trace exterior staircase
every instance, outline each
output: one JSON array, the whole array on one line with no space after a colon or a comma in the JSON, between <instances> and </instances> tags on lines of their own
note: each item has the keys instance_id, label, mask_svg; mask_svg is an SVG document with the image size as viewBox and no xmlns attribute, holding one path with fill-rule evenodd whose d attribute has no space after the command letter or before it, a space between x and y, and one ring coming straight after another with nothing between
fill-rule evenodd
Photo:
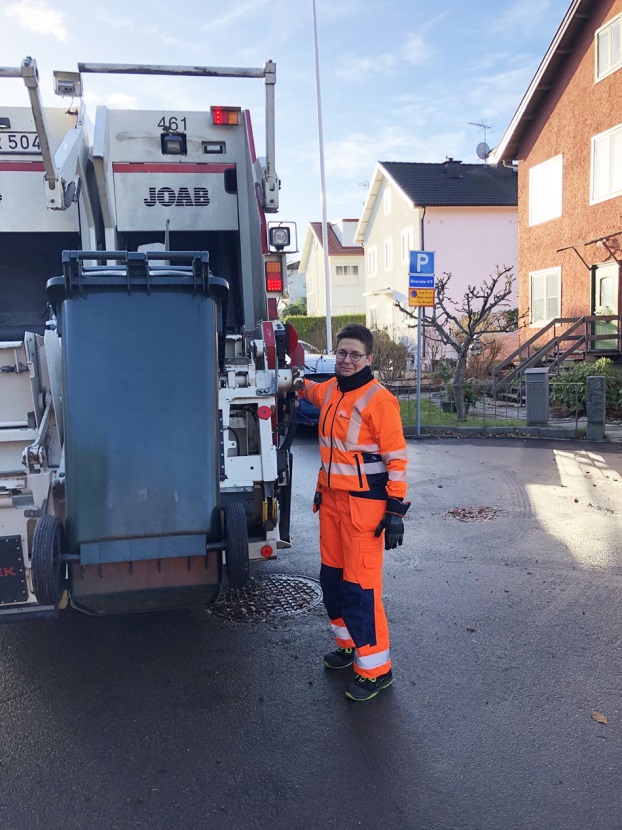
<instances>
[{"instance_id":1,"label":"exterior staircase","mask_svg":"<svg viewBox=\"0 0 622 830\"><path fill-rule=\"evenodd\" d=\"M536 366L546 366L553 376L570 363L597 359L604 356L615 359L622 357L622 315L587 315L573 318L556 318L540 329L492 369L493 385L492 390L494 397L511 397L520 402L523 398L525 371Z\"/></svg>"}]
</instances>

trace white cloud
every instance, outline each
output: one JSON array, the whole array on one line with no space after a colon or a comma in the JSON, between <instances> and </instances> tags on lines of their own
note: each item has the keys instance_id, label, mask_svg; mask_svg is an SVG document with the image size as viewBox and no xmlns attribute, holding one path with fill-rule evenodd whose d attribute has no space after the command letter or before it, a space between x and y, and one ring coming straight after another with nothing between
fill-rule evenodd
<instances>
[{"instance_id":1,"label":"white cloud","mask_svg":"<svg viewBox=\"0 0 622 830\"><path fill-rule=\"evenodd\" d=\"M550 0L519 0L491 21L491 32L504 33L514 40L519 36L526 38L537 32L541 28L543 20L549 15Z\"/></svg>"},{"instance_id":2,"label":"white cloud","mask_svg":"<svg viewBox=\"0 0 622 830\"><path fill-rule=\"evenodd\" d=\"M243 3L235 8L231 9L219 17L212 19L200 28L204 31L213 31L226 28L241 21L247 23L261 15L261 9L269 5L270 0L249 0L249 2Z\"/></svg>"},{"instance_id":3,"label":"white cloud","mask_svg":"<svg viewBox=\"0 0 622 830\"><path fill-rule=\"evenodd\" d=\"M35 33L51 35L61 42L67 39L68 31L65 25L65 14L52 8L43 0L22 0L12 3L5 8L4 14L7 18L15 20L19 26Z\"/></svg>"},{"instance_id":4,"label":"white cloud","mask_svg":"<svg viewBox=\"0 0 622 830\"><path fill-rule=\"evenodd\" d=\"M97 20L117 29L124 29L128 31L136 31L136 24L124 17L111 15L102 13L97 14Z\"/></svg>"},{"instance_id":5,"label":"white cloud","mask_svg":"<svg viewBox=\"0 0 622 830\"><path fill-rule=\"evenodd\" d=\"M388 51L369 57L355 57L351 55L344 55L341 59L340 65L335 71L335 76L340 80L348 82L362 81L374 74L389 74L397 72L405 63L411 65L423 65L429 63L433 53L425 38L417 33L407 33L400 46L393 51Z\"/></svg>"},{"instance_id":6,"label":"white cloud","mask_svg":"<svg viewBox=\"0 0 622 830\"><path fill-rule=\"evenodd\" d=\"M432 50L427 39L416 33L409 33L406 37L404 42L400 50L400 58L411 64L417 65L421 65L428 63L432 55Z\"/></svg>"}]
</instances>

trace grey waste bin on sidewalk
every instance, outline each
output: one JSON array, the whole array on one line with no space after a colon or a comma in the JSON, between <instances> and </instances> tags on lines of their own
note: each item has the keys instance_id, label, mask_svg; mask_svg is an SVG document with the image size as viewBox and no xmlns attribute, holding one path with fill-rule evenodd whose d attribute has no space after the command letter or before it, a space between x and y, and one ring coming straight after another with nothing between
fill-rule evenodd
<instances>
[{"instance_id":1,"label":"grey waste bin on sidewalk","mask_svg":"<svg viewBox=\"0 0 622 830\"><path fill-rule=\"evenodd\" d=\"M548 368L537 368L525 370L526 394L526 413L528 425L538 425L547 424L549 419L549 373Z\"/></svg>"}]
</instances>

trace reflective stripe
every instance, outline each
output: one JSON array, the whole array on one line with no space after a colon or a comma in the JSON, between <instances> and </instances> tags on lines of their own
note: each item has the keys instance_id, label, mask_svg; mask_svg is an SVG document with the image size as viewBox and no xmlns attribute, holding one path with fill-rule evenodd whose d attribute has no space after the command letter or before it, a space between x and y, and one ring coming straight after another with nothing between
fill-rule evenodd
<instances>
[{"instance_id":1,"label":"reflective stripe","mask_svg":"<svg viewBox=\"0 0 622 830\"><path fill-rule=\"evenodd\" d=\"M369 463L365 463L361 466L366 475L384 473L388 470L385 464L381 462L371 462Z\"/></svg>"},{"instance_id":2,"label":"reflective stripe","mask_svg":"<svg viewBox=\"0 0 622 830\"><path fill-rule=\"evenodd\" d=\"M387 462L394 460L407 460L407 454L404 448L396 451L390 452L381 453L382 459Z\"/></svg>"},{"instance_id":3,"label":"reflective stripe","mask_svg":"<svg viewBox=\"0 0 622 830\"><path fill-rule=\"evenodd\" d=\"M351 640L351 638L348 630L346 626L341 626L331 623L332 629L335 637L340 639L347 640Z\"/></svg>"},{"instance_id":4,"label":"reflective stripe","mask_svg":"<svg viewBox=\"0 0 622 830\"><path fill-rule=\"evenodd\" d=\"M358 649L355 653L355 665L365 670L372 670L381 666L390 661L390 649L375 654L364 656L359 655Z\"/></svg>"},{"instance_id":5,"label":"reflective stripe","mask_svg":"<svg viewBox=\"0 0 622 830\"><path fill-rule=\"evenodd\" d=\"M319 383L314 381L308 380L304 390L304 397L319 409L324 402L331 394L336 384L336 380ZM320 401L319 396L319 389L326 384L324 397Z\"/></svg>"},{"instance_id":6,"label":"reflective stripe","mask_svg":"<svg viewBox=\"0 0 622 830\"><path fill-rule=\"evenodd\" d=\"M379 453L379 449L378 445L353 445L336 438L332 438L332 447L345 453L362 453L377 454ZM319 439L319 443L320 447L324 447L330 449L331 445L331 441L330 437L322 436Z\"/></svg>"},{"instance_id":7,"label":"reflective stripe","mask_svg":"<svg viewBox=\"0 0 622 830\"><path fill-rule=\"evenodd\" d=\"M406 481L406 471L400 470L390 469L388 475L390 481Z\"/></svg>"},{"instance_id":8,"label":"reflective stripe","mask_svg":"<svg viewBox=\"0 0 622 830\"><path fill-rule=\"evenodd\" d=\"M379 383L374 382L369 389L355 401L350 418L350 423L346 438L347 443L350 445L358 443L361 428L363 420L363 412L367 407L370 401L383 387Z\"/></svg>"},{"instance_id":9,"label":"reflective stripe","mask_svg":"<svg viewBox=\"0 0 622 830\"><path fill-rule=\"evenodd\" d=\"M355 465L341 464L333 462L331 466L331 475L341 475L351 477L356 477L358 481L356 466ZM323 462L322 466L328 471L328 463Z\"/></svg>"}]
</instances>

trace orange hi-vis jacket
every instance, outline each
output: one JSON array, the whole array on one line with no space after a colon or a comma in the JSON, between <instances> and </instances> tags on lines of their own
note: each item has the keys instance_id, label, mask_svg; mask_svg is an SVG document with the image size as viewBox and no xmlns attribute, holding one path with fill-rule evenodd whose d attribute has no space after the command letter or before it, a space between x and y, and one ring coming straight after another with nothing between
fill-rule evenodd
<instances>
[{"instance_id":1,"label":"orange hi-vis jacket","mask_svg":"<svg viewBox=\"0 0 622 830\"><path fill-rule=\"evenodd\" d=\"M359 388L345 392L340 391L336 378L321 383L305 380L303 396L321 411L318 429L321 464L318 486L347 491L353 494L377 493L384 490L387 497L402 499L406 496L407 488L406 478L407 454L398 401L387 389L374 379Z\"/></svg>"}]
</instances>

